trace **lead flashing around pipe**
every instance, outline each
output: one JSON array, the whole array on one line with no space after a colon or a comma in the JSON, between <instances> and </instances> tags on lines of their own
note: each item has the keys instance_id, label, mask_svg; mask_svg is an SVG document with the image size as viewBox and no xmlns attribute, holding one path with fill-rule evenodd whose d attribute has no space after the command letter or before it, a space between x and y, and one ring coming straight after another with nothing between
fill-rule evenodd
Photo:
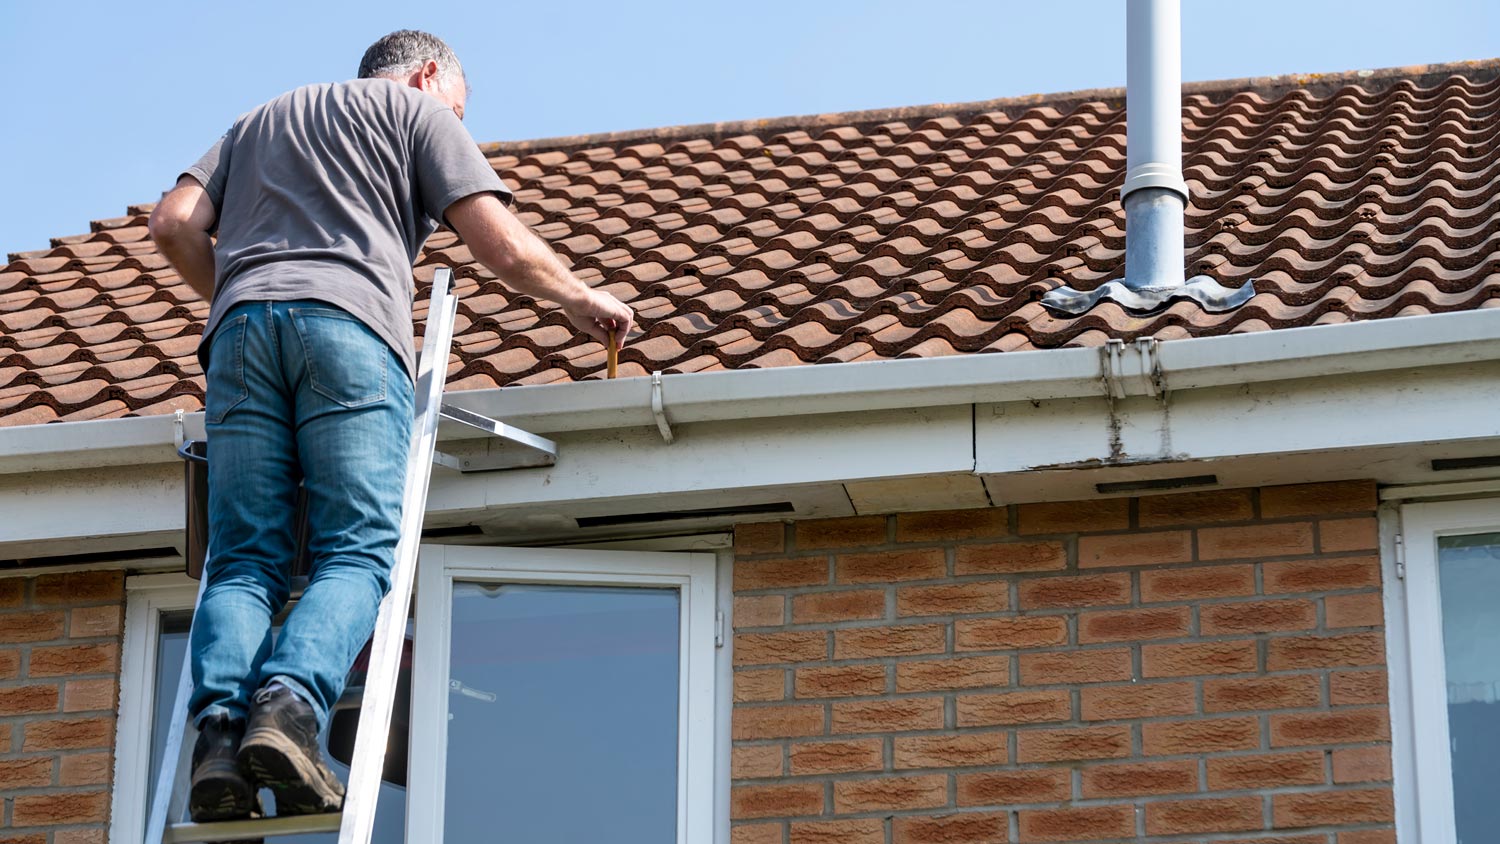
<instances>
[{"instance_id":1,"label":"lead flashing around pipe","mask_svg":"<svg viewBox=\"0 0 1500 844\"><path fill-rule=\"evenodd\" d=\"M1184 196L1164 187L1150 187L1133 192L1124 199L1127 239L1125 278L1108 282L1091 291L1079 291L1069 287L1059 288L1048 293L1042 302L1047 306L1075 314L1085 312L1103 299L1109 299L1133 311L1150 312L1178 299L1195 301L1206 310L1212 312L1231 310L1249 300L1255 293L1253 280L1238 289L1227 288L1204 274L1183 282L1184 241Z\"/></svg>"},{"instance_id":2,"label":"lead flashing around pipe","mask_svg":"<svg viewBox=\"0 0 1500 844\"><path fill-rule=\"evenodd\" d=\"M662 375L661 412L676 427L701 422L892 409L1103 396L1105 368L1097 348L1070 349L669 375ZM1216 386L1500 360L1500 308L1155 343L1154 370L1173 392ZM657 426L651 377L468 391L452 394L453 403L533 432L548 433ZM0 473L176 462L174 416L158 416L0 428ZM202 413L191 413L182 418L183 435L192 440L204 436ZM1147 394L1142 378L1125 378L1126 395ZM444 429L439 438L446 441L470 437L468 432ZM1138 347L1127 345L1122 354L1128 359Z\"/></svg>"},{"instance_id":3,"label":"lead flashing around pipe","mask_svg":"<svg viewBox=\"0 0 1500 844\"><path fill-rule=\"evenodd\" d=\"M1066 286L1052 290L1041 300L1045 306L1074 315L1084 313L1102 300L1113 301L1134 312L1147 313L1158 310L1177 300L1195 301L1207 312L1225 312L1241 306L1255 295L1254 279L1250 280L1237 289L1226 287L1207 275L1199 275L1183 281L1184 242L1184 196L1166 187L1138 185L1138 189L1124 199L1127 238L1125 274L1123 278L1110 281L1090 291L1082 291Z\"/></svg>"}]
</instances>

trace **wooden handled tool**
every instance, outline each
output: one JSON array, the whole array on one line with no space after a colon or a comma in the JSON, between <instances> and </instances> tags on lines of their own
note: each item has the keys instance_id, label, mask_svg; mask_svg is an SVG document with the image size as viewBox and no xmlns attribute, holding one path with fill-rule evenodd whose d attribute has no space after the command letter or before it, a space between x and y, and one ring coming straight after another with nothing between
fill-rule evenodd
<instances>
[{"instance_id":1,"label":"wooden handled tool","mask_svg":"<svg viewBox=\"0 0 1500 844\"><path fill-rule=\"evenodd\" d=\"M609 333L607 347L607 378L612 380L616 378L618 373L618 339L616 329L611 329Z\"/></svg>"}]
</instances>

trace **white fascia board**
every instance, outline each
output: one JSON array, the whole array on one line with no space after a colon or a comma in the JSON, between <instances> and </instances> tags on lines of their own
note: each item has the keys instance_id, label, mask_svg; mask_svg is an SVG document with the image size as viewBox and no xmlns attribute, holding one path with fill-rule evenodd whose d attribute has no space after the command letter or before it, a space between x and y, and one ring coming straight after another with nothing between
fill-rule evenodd
<instances>
[{"instance_id":1,"label":"white fascia board","mask_svg":"<svg viewBox=\"0 0 1500 844\"><path fill-rule=\"evenodd\" d=\"M662 397L668 422L678 424L909 408L1101 396L1101 356L1097 348L1072 349L669 375L663 376ZM1160 342L1157 352L1166 386L1174 392L1204 387L1392 370L1500 359L1500 309ZM467 391L451 395L453 403L539 434L654 426L651 378L639 378ZM176 430L171 416L0 428L0 473L171 461ZM187 414L185 432L189 439L202 434L201 414ZM479 435L445 427L443 441Z\"/></svg>"},{"instance_id":2,"label":"white fascia board","mask_svg":"<svg viewBox=\"0 0 1500 844\"><path fill-rule=\"evenodd\" d=\"M0 477L0 557L25 557L45 547L58 554L56 543L96 536L136 537L135 547L173 546L183 524L183 470L179 467L165 464L117 469L84 469L49 473L43 477L23 473Z\"/></svg>"},{"instance_id":3,"label":"white fascia board","mask_svg":"<svg viewBox=\"0 0 1500 844\"><path fill-rule=\"evenodd\" d=\"M976 472L982 475L1134 464L1211 460L1245 456L1314 453L1340 449L1500 440L1500 390L1475 387L1500 384L1500 360L1475 363L1226 386L1172 392L1166 401L1142 396L1110 401L1101 397L983 405L976 409Z\"/></svg>"},{"instance_id":4,"label":"white fascia board","mask_svg":"<svg viewBox=\"0 0 1500 844\"><path fill-rule=\"evenodd\" d=\"M975 410L975 469L996 502L1072 500L1094 496L1097 482L1160 480L1214 474L1224 486L1251 486L1321 479L1372 478L1388 484L1435 481L1428 461L1434 458L1500 454L1500 389L1500 360L1471 363L1174 391L1164 400L1148 397L1067 399L977 406Z\"/></svg>"},{"instance_id":5,"label":"white fascia board","mask_svg":"<svg viewBox=\"0 0 1500 844\"><path fill-rule=\"evenodd\" d=\"M585 502L608 513L613 502L682 493L704 493L955 472L972 471L972 415L968 406L873 411L839 416L802 416L682 425L673 444L666 446L653 426L558 435L559 459L554 467L462 475L449 471L435 472L428 500L429 512L528 505Z\"/></svg>"}]
</instances>

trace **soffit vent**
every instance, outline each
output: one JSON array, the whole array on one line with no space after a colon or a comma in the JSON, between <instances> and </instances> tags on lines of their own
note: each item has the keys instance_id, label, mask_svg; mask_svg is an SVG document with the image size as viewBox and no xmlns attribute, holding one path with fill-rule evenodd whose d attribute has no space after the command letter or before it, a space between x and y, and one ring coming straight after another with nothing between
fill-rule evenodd
<instances>
[{"instance_id":1,"label":"soffit vent","mask_svg":"<svg viewBox=\"0 0 1500 844\"><path fill-rule=\"evenodd\" d=\"M1500 455L1481 456L1458 458L1446 458L1432 459L1431 464L1432 471L1452 471L1456 470L1500 467Z\"/></svg>"},{"instance_id":2,"label":"soffit vent","mask_svg":"<svg viewBox=\"0 0 1500 844\"><path fill-rule=\"evenodd\" d=\"M794 507L789 501L733 507L693 509L586 517L579 517L575 520L580 528L608 527L696 519L727 518L737 516L795 513Z\"/></svg>"},{"instance_id":3,"label":"soffit vent","mask_svg":"<svg viewBox=\"0 0 1500 844\"><path fill-rule=\"evenodd\" d=\"M1096 491L1101 494L1160 491L1215 485L1219 482L1216 475L1198 475L1169 478L1120 482L1099 483L1095 485Z\"/></svg>"},{"instance_id":4,"label":"soffit vent","mask_svg":"<svg viewBox=\"0 0 1500 844\"><path fill-rule=\"evenodd\" d=\"M179 551L171 546L123 551L113 551L65 554L52 556L8 559L0 559L0 569L47 567L67 565L88 565L98 563L119 563L155 559L179 557Z\"/></svg>"}]
</instances>

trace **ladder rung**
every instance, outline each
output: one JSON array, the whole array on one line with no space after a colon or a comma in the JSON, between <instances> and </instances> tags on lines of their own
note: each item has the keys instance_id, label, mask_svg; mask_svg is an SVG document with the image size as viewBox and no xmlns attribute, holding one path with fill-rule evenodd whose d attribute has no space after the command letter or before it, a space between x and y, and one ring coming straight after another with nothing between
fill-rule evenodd
<instances>
[{"instance_id":1,"label":"ladder rung","mask_svg":"<svg viewBox=\"0 0 1500 844\"><path fill-rule=\"evenodd\" d=\"M163 840L164 844L182 844L192 842L244 841L283 835L335 832L339 830L342 816L340 812L318 814L198 823L182 823L169 825Z\"/></svg>"}]
</instances>

